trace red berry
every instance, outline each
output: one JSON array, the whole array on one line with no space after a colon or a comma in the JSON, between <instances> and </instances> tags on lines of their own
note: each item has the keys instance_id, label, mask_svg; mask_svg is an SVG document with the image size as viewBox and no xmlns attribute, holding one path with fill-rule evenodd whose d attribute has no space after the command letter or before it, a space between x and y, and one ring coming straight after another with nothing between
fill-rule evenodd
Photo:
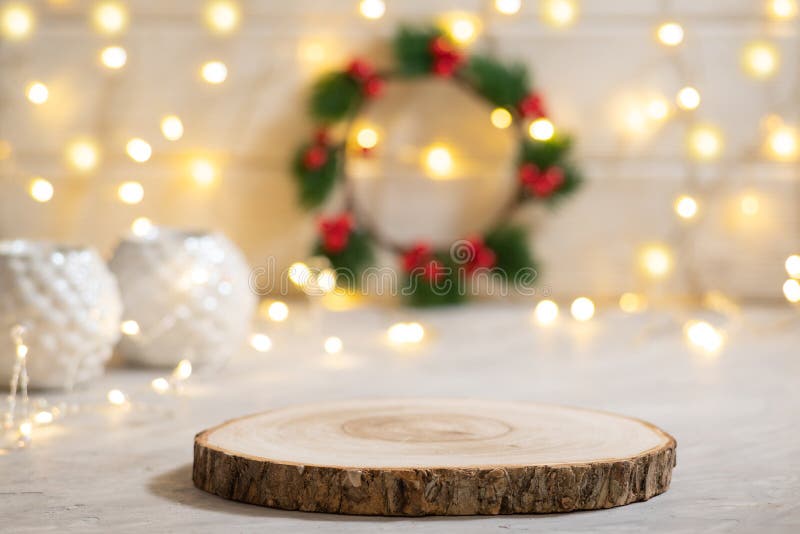
<instances>
[{"instance_id":1,"label":"red berry","mask_svg":"<svg viewBox=\"0 0 800 534\"><path fill-rule=\"evenodd\" d=\"M376 76L372 76L364 82L363 87L363 91L365 95L369 98L373 98L379 96L383 89L384 83L382 79Z\"/></svg>"},{"instance_id":2,"label":"red berry","mask_svg":"<svg viewBox=\"0 0 800 534\"><path fill-rule=\"evenodd\" d=\"M471 257L466 265L467 272L471 273L478 269L490 269L495 266L496 260L496 255L494 251L487 247L480 237L468 239L471 250Z\"/></svg>"},{"instance_id":3,"label":"red berry","mask_svg":"<svg viewBox=\"0 0 800 534\"><path fill-rule=\"evenodd\" d=\"M430 51L436 56L447 54L453 52L453 48L446 38L440 36L431 40L429 47Z\"/></svg>"},{"instance_id":4,"label":"red berry","mask_svg":"<svg viewBox=\"0 0 800 534\"><path fill-rule=\"evenodd\" d=\"M374 68L367 62L359 59L355 59L350 63L347 69L347 73L356 80L360 82L363 82L374 76Z\"/></svg>"},{"instance_id":5,"label":"red berry","mask_svg":"<svg viewBox=\"0 0 800 534\"><path fill-rule=\"evenodd\" d=\"M315 145L308 148L305 153L303 159L303 164L306 169L311 170L317 170L324 166L327 161L328 155L326 147Z\"/></svg>"},{"instance_id":6,"label":"red berry","mask_svg":"<svg viewBox=\"0 0 800 534\"><path fill-rule=\"evenodd\" d=\"M564 183L564 173L562 169L554 166L547 169L543 172L535 165L531 163L526 163L521 166L519 170L519 176L520 180L528 189L532 194L538 197L548 197Z\"/></svg>"},{"instance_id":7,"label":"red berry","mask_svg":"<svg viewBox=\"0 0 800 534\"><path fill-rule=\"evenodd\" d=\"M335 254L344 251L349 243L349 238L353 228L353 222L351 216L346 213L339 216L321 220L319 224L323 249L327 252Z\"/></svg>"},{"instance_id":8,"label":"red berry","mask_svg":"<svg viewBox=\"0 0 800 534\"><path fill-rule=\"evenodd\" d=\"M452 76L457 69L458 65L458 58L448 55L444 55L434 59L433 71L437 76L446 77Z\"/></svg>"},{"instance_id":9,"label":"red berry","mask_svg":"<svg viewBox=\"0 0 800 534\"><path fill-rule=\"evenodd\" d=\"M438 282L446 274L444 265L440 261L433 259L426 263L423 269L423 276L426 281L433 283Z\"/></svg>"},{"instance_id":10,"label":"red berry","mask_svg":"<svg viewBox=\"0 0 800 534\"><path fill-rule=\"evenodd\" d=\"M424 261L430 257L432 252L430 245L423 243L418 243L410 249L406 251L402 258L403 268L405 272L410 272L423 265Z\"/></svg>"},{"instance_id":11,"label":"red berry","mask_svg":"<svg viewBox=\"0 0 800 534\"><path fill-rule=\"evenodd\" d=\"M546 113L542 97L536 93L531 93L524 98L518 105L520 113L523 117L530 118L538 118L545 117Z\"/></svg>"}]
</instances>

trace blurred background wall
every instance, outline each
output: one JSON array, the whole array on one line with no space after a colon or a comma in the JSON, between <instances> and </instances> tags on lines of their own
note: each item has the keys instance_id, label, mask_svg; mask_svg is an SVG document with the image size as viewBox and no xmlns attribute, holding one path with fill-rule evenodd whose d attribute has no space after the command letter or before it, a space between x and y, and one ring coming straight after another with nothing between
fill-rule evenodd
<instances>
[{"instance_id":1,"label":"blurred background wall","mask_svg":"<svg viewBox=\"0 0 800 534\"><path fill-rule=\"evenodd\" d=\"M678 293L719 290L739 298L760 300L781 298L785 258L800 249L800 173L795 158L800 99L800 52L797 17L779 18L781 2L753 0L696 1L614 0L565 1L575 18L563 27L547 18L548 1L523 0L519 12L508 16L497 11L494 1L385 0L386 14L373 21L359 13L359 0L238 1L239 23L228 33L213 32L204 17L205 2L190 0L129 0L123 3L126 24L117 32L104 31L93 19L100 1L15 1L13 7L36 17L30 32L15 32L12 20L0 43L0 238L45 238L94 244L107 254L138 217L147 217L154 223L223 230L241 246L254 265L273 255L281 266L306 257L314 234L314 217L300 210L288 165L293 150L312 128L303 106L313 76L359 55L380 61L398 23L427 21L454 10L475 17L479 40L472 46L527 63L558 127L576 135L578 157L588 179L582 191L556 210L535 216L535 248L544 265L544 279L554 294L610 296L642 287L643 277L638 250L647 243L661 242L676 266L665 288ZM685 32L683 42L673 47L659 43L655 30L666 21L679 21ZM200 76L201 65L215 59L228 67L225 83L209 84ZM123 46L128 60L120 70L104 67L99 54L108 46ZM696 87L702 101L695 111L680 110L674 99L683 86ZM145 139L152 149L150 160L139 164L125 153L131 138ZM167 140L159 128L163 116L178 115L185 131L177 141ZM698 215L686 220L675 214L675 200L684 193L698 201ZM120 202L119 185L130 180L142 184L144 195L140 203ZM53 197L44 203L32 199L30 186L36 176L53 185ZM34 80L48 87L48 101L36 106L25 93ZM403 198L408 222L414 222L414 198ZM74 152L76 139L90 143L89 153ZM81 171L75 161L89 163L96 149L97 163ZM693 139L690 133L706 124L713 127ZM442 102L442 116L459 111ZM742 63L755 52L755 65Z\"/></svg>"}]
</instances>

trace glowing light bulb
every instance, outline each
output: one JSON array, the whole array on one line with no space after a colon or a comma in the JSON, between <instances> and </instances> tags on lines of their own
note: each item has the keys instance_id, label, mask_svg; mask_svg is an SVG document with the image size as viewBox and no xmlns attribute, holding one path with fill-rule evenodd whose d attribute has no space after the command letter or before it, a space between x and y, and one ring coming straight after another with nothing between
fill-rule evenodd
<instances>
[{"instance_id":1,"label":"glowing light bulb","mask_svg":"<svg viewBox=\"0 0 800 534\"><path fill-rule=\"evenodd\" d=\"M226 80L228 72L226 65L220 61L211 61L204 63L201 69L201 75L205 81L211 84L221 84Z\"/></svg>"},{"instance_id":2,"label":"glowing light bulb","mask_svg":"<svg viewBox=\"0 0 800 534\"><path fill-rule=\"evenodd\" d=\"M240 17L239 6L233 1L223 0L208 2L205 11L205 19L207 24L212 31L221 34L229 33L235 29L238 25Z\"/></svg>"},{"instance_id":3,"label":"glowing light bulb","mask_svg":"<svg viewBox=\"0 0 800 534\"><path fill-rule=\"evenodd\" d=\"M657 30L657 39L663 44L667 46L677 46L684 40L684 31L682 26L675 22L668 22L659 26Z\"/></svg>"},{"instance_id":4,"label":"glowing light bulb","mask_svg":"<svg viewBox=\"0 0 800 534\"><path fill-rule=\"evenodd\" d=\"M144 187L138 182L132 181L121 183L117 191L119 199L124 203L133 205L141 202L144 196Z\"/></svg>"},{"instance_id":5,"label":"glowing light bulb","mask_svg":"<svg viewBox=\"0 0 800 534\"><path fill-rule=\"evenodd\" d=\"M385 14L386 6L383 0L362 0L359 5L359 10L362 16L368 19L375 20L379 19Z\"/></svg>"},{"instance_id":6,"label":"glowing light bulb","mask_svg":"<svg viewBox=\"0 0 800 534\"><path fill-rule=\"evenodd\" d=\"M664 98L658 97L652 99L647 105L646 111L649 118L659 121L666 119L669 115L670 109L669 103Z\"/></svg>"},{"instance_id":7,"label":"glowing light bulb","mask_svg":"<svg viewBox=\"0 0 800 534\"><path fill-rule=\"evenodd\" d=\"M127 63L127 54L125 49L119 46L110 46L103 49L100 54L101 63L108 68L115 70L121 69Z\"/></svg>"},{"instance_id":8,"label":"glowing light bulb","mask_svg":"<svg viewBox=\"0 0 800 534\"><path fill-rule=\"evenodd\" d=\"M665 245L658 243L654 243L642 247L639 253L639 262L640 266L645 273L651 277L658 279L666 277L671 271L673 262L671 252Z\"/></svg>"},{"instance_id":9,"label":"glowing light bulb","mask_svg":"<svg viewBox=\"0 0 800 534\"><path fill-rule=\"evenodd\" d=\"M690 152L696 158L702 160L711 160L719 156L722 150L723 144L722 135L718 128L708 125L699 125L690 130L687 137Z\"/></svg>"},{"instance_id":10,"label":"glowing light bulb","mask_svg":"<svg viewBox=\"0 0 800 534\"><path fill-rule=\"evenodd\" d=\"M439 23L452 41L461 46L466 46L470 44L478 37L481 27L481 19L472 13L460 12L451 12L444 15L440 18Z\"/></svg>"},{"instance_id":11,"label":"glowing light bulb","mask_svg":"<svg viewBox=\"0 0 800 534\"><path fill-rule=\"evenodd\" d=\"M785 268L788 275L793 278L800 278L800 255L795 254L788 257L785 262Z\"/></svg>"},{"instance_id":12,"label":"glowing light bulb","mask_svg":"<svg viewBox=\"0 0 800 534\"><path fill-rule=\"evenodd\" d=\"M450 151L447 147L440 145L434 145L425 152L424 160L424 164L429 173L435 177L441 178L449 176L453 170L454 164L452 155Z\"/></svg>"},{"instance_id":13,"label":"glowing light bulb","mask_svg":"<svg viewBox=\"0 0 800 534\"><path fill-rule=\"evenodd\" d=\"M767 5L767 8L769 15L777 19L782 19L786 20L797 16L798 8L796 0L770 0Z\"/></svg>"},{"instance_id":14,"label":"glowing light bulb","mask_svg":"<svg viewBox=\"0 0 800 534\"><path fill-rule=\"evenodd\" d=\"M45 84L38 82L32 82L27 86L26 93L28 100L34 104L39 105L44 104L48 100L49 92Z\"/></svg>"},{"instance_id":15,"label":"glowing light bulb","mask_svg":"<svg viewBox=\"0 0 800 534\"><path fill-rule=\"evenodd\" d=\"M683 328L687 339L691 345L707 353L712 354L717 352L722 346L724 341L724 337L722 333L706 321L688 321Z\"/></svg>"},{"instance_id":16,"label":"glowing light bulb","mask_svg":"<svg viewBox=\"0 0 800 534\"><path fill-rule=\"evenodd\" d=\"M151 381L151 387L155 392L159 394L163 394L169 391L170 387L170 383L166 378L162 377L158 377Z\"/></svg>"},{"instance_id":17,"label":"glowing light bulb","mask_svg":"<svg viewBox=\"0 0 800 534\"><path fill-rule=\"evenodd\" d=\"M250 344L256 351L264 353L270 351L273 345L272 340L265 334L257 333L250 336Z\"/></svg>"},{"instance_id":18,"label":"glowing light bulb","mask_svg":"<svg viewBox=\"0 0 800 534\"><path fill-rule=\"evenodd\" d=\"M498 107L491 112L490 119L493 126L499 129L506 129L512 124L513 118L511 114L507 109Z\"/></svg>"},{"instance_id":19,"label":"glowing light bulb","mask_svg":"<svg viewBox=\"0 0 800 534\"><path fill-rule=\"evenodd\" d=\"M109 34L116 34L121 32L126 27L128 16L124 5L119 2L107 1L99 4L94 8L92 18L96 29L102 33Z\"/></svg>"},{"instance_id":20,"label":"glowing light bulb","mask_svg":"<svg viewBox=\"0 0 800 534\"><path fill-rule=\"evenodd\" d=\"M512 15L518 13L521 8L521 0L495 0L494 5L496 10L501 13L505 15Z\"/></svg>"},{"instance_id":21,"label":"glowing light bulb","mask_svg":"<svg viewBox=\"0 0 800 534\"><path fill-rule=\"evenodd\" d=\"M192 162L190 169L191 175L194 180L198 185L205 186L211 185L214 181L216 176L216 171L213 165L210 161L203 159L199 159Z\"/></svg>"},{"instance_id":22,"label":"glowing light bulb","mask_svg":"<svg viewBox=\"0 0 800 534\"><path fill-rule=\"evenodd\" d=\"M131 225L131 229L132 233L138 237L145 237L149 235L154 232L154 226L152 222L149 218L145 217L138 217L133 221Z\"/></svg>"},{"instance_id":23,"label":"glowing light bulb","mask_svg":"<svg viewBox=\"0 0 800 534\"><path fill-rule=\"evenodd\" d=\"M323 269L316 278L316 284L320 290L324 293L329 293L333 291L336 287L336 272L332 269Z\"/></svg>"},{"instance_id":24,"label":"glowing light bulb","mask_svg":"<svg viewBox=\"0 0 800 534\"><path fill-rule=\"evenodd\" d=\"M425 334L423 326L416 322L401 322L393 325L388 329L387 334L388 338L393 344L402 345L415 344L420 343L423 339Z\"/></svg>"},{"instance_id":25,"label":"glowing light bulb","mask_svg":"<svg viewBox=\"0 0 800 534\"><path fill-rule=\"evenodd\" d=\"M697 213L698 209L698 205L696 201L693 197L686 195L682 195L677 198L674 204L674 210L678 216L684 219L692 219Z\"/></svg>"},{"instance_id":26,"label":"glowing light bulb","mask_svg":"<svg viewBox=\"0 0 800 534\"><path fill-rule=\"evenodd\" d=\"M800 302L800 282L795 279L788 279L783 285L783 292L787 300L792 303L796 303Z\"/></svg>"},{"instance_id":27,"label":"glowing light bulb","mask_svg":"<svg viewBox=\"0 0 800 534\"><path fill-rule=\"evenodd\" d=\"M572 302L570 310L573 318L579 321L587 321L593 317L595 312L595 305L589 298L583 297L579 297Z\"/></svg>"},{"instance_id":28,"label":"glowing light bulb","mask_svg":"<svg viewBox=\"0 0 800 534\"><path fill-rule=\"evenodd\" d=\"M95 144L91 141L87 140L74 140L67 148L67 159L71 166L80 171L87 171L92 169L97 165L99 158L98 151Z\"/></svg>"},{"instance_id":29,"label":"glowing light bulb","mask_svg":"<svg viewBox=\"0 0 800 534\"><path fill-rule=\"evenodd\" d=\"M540 2L540 14L542 21L551 26L558 28L564 28L573 24L577 18L578 10L575 0L544 0Z\"/></svg>"},{"instance_id":30,"label":"glowing light bulb","mask_svg":"<svg viewBox=\"0 0 800 534\"><path fill-rule=\"evenodd\" d=\"M0 8L0 32L5 37L11 40L20 40L28 36L34 28L35 22L35 17L33 12L27 5L23 4L11 3Z\"/></svg>"},{"instance_id":31,"label":"glowing light bulb","mask_svg":"<svg viewBox=\"0 0 800 534\"><path fill-rule=\"evenodd\" d=\"M126 335L130 336L134 336L140 334L140 327L138 323L134 320L126 320L121 322L120 328L121 332Z\"/></svg>"},{"instance_id":32,"label":"glowing light bulb","mask_svg":"<svg viewBox=\"0 0 800 534\"><path fill-rule=\"evenodd\" d=\"M47 202L52 199L54 192L54 186L47 180L40 177L35 177L30 181L29 190L30 196L35 200L42 203Z\"/></svg>"},{"instance_id":33,"label":"glowing light bulb","mask_svg":"<svg viewBox=\"0 0 800 534\"><path fill-rule=\"evenodd\" d=\"M760 200L756 195L749 193L742 195L740 202L740 210L743 215L748 216L755 216L759 213L760 209Z\"/></svg>"},{"instance_id":34,"label":"glowing light bulb","mask_svg":"<svg viewBox=\"0 0 800 534\"><path fill-rule=\"evenodd\" d=\"M357 143L361 148L366 149L372 149L378 144L379 138L378 133L374 129L369 127L365 127L358 131L356 138Z\"/></svg>"},{"instance_id":35,"label":"glowing light bulb","mask_svg":"<svg viewBox=\"0 0 800 534\"><path fill-rule=\"evenodd\" d=\"M280 301L273 301L268 305L267 310L267 315L270 320L277 322L283 322L288 318L289 314L289 308L284 302Z\"/></svg>"},{"instance_id":36,"label":"glowing light bulb","mask_svg":"<svg viewBox=\"0 0 800 534\"><path fill-rule=\"evenodd\" d=\"M336 354L341 352L343 348L343 343L340 337L332 336L325 339L324 344L324 349L326 353L331 354Z\"/></svg>"},{"instance_id":37,"label":"glowing light bulb","mask_svg":"<svg viewBox=\"0 0 800 534\"><path fill-rule=\"evenodd\" d=\"M46 425L52 423L54 419L53 413L45 410L46 411L40 411L34 415L34 422L40 425Z\"/></svg>"},{"instance_id":38,"label":"glowing light bulb","mask_svg":"<svg viewBox=\"0 0 800 534\"><path fill-rule=\"evenodd\" d=\"M554 323L558 317L559 311L558 305L553 300L546 300L539 301L534 309L534 315L537 323L543 326L548 326Z\"/></svg>"},{"instance_id":39,"label":"glowing light bulb","mask_svg":"<svg viewBox=\"0 0 800 534\"><path fill-rule=\"evenodd\" d=\"M305 287L311 281L311 270L304 262L294 262L289 268L288 277L292 283L298 287Z\"/></svg>"},{"instance_id":40,"label":"glowing light bulb","mask_svg":"<svg viewBox=\"0 0 800 534\"><path fill-rule=\"evenodd\" d=\"M685 110L693 110L697 108L701 101L700 93L694 87L688 86L683 88L677 93L676 100L679 107Z\"/></svg>"},{"instance_id":41,"label":"glowing light bulb","mask_svg":"<svg viewBox=\"0 0 800 534\"><path fill-rule=\"evenodd\" d=\"M548 141L554 136L555 132L554 126L550 120L545 118L539 118L532 122L529 127L529 133L532 138L539 141Z\"/></svg>"},{"instance_id":42,"label":"glowing light bulb","mask_svg":"<svg viewBox=\"0 0 800 534\"><path fill-rule=\"evenodd\" d=\"M798 146L798 136L796 130L790 127L782 126L773 130L769 135L767 141L767 146L772 155L777 159L784 160L792 160L797 156Z\"/></svg>"},{"instance_id":43,"label":"glowing light bulb","mask_svg":"<svg viewBox=\"0 0 800 534\"><path fill-rule=\"evenodd\" d=\"M189 378L193 371L193 367L191 362L186 359L181 359L178 363L172 373L172 377L178 381L183 381Z\"/></svg>"},{"instance_id":44,"label":"glowing light bulb","mask_svg":"<svg viewBox=\"0 0 800 534\"><path fill-rule=\"evenodd\" d=\"M622 311L629 313L637 313L644 310L647 304L646 299L643 295L631 292L627 292L622 294L619 300L619 305Z\"/></svg>"},{"instance_id":45,"label":"glowing light bulb","mask_svg":"<svg viewBox=\"0 0 800 534\"><path fill-rule=\"evenodd\" d=\"M175 141L181 138L184 132L184 128L181 119L174 115L168 115L163 117L160 125L163 136L168 140Z\"/></svg>"},{"instance_id":46,"label":"glowing light bulb","mask_svg":"<svg viewBox=\"0 0 800 534\"><path fill-rule=\"evenodd\" d=\"M117 389L113 389L107 392L107 399L109 403L113 405L118 406L124 405L127 401L127 397L121 390Z\"/></svg>"},{"instance_id":47,"label":"glowing light bulb","mask_svg":"<svg viewBox=\"0 0 800 534\"><path fill-rule=\"evenodd\" d=\"M779 58L777 49L770 43L760 41L756 41L747 44L742 51L741 63L745 73L756 79L765 79L770 77L777 71L779 64Z\"/></svg>"},{"instance_id":48,"label":"glowing light bulb","mask_svg":"<svg viewBox=\"0 0 800 534\"><path fill-rule=\"evenodd\" d=\"M20 424L18 429L20 434L22 438L26 439L26 440L30 438L32 434L32 429L33 429L31 421L25 421Z\"/></svg>"},{"instance_id":49,"label":"glowing light bulb","mask_svg":"<svg viewBox=\"0 0 800 534\"><path fill-rule=\"evenodd\" d=\"M149 143L140 138L134 138L129 140L126 146L126 153L135 161L141 163L148 161L152 154L152 149Z\"/></svg>"}]
</instances>

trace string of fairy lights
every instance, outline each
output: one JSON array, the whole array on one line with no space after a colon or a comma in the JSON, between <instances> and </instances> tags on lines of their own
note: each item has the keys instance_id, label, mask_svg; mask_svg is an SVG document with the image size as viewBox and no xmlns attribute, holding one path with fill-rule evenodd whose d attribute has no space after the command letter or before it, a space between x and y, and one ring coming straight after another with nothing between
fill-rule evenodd
<instances>
[{"instance_id":1,"label":"string of fairy lights","mask_svg":"<svg viewBox=\"0 0 800 534\"><path fill-rule=\"evenodd\" d=\"M724 133L718 126L699 120L697 111L702 109L703 95L690 79L674 95L652 94L627 106L622 113L622 125L631 136L641 135L653 126L675 118L685 124L687 153L694 166L719 159L725 148ZM541 21L552 28L567 30L580 19L580 3L576 0L492 0L486 5L502 17L512 17L535 3ZM788 118L775 114L765 117L756 152L768 161L796 163L800 141L796 125ZM780 50L768 38L745 42L738 54L742 71L755 80L769 81L781 70ZM0 38L21 43L36 33L39 6L25 1L0 2ZM99 1L94 3L87 14L93 30L109 39L119 39L135 19L123 1ZM677 221L683 229L701 219L709 191L698 186L695 169L687 174L685 191L671 200ZM214 0L203 3L203 20L210 33L232 36L239 27L243 16L241 5L232 0ZM637 262L646 276L655 281L664 280L676 269L672 246L660 242L643 244L637 252ZM438 21L458 45L468 47L484 32L486 14L455 12L443 14ZM72 139L64 146L65 159L71 170L88 174L97 169L102 157L99 141L89 135ZM717 354L725 342L725 331L704 320L692 319L683 324L686 341L705 354ZM311 295L309 284L324 299L334 299L335 275L323 269L314 276L306 263L297 262L288 270L291 281ZM424 149L419 162L432 179L448 179L452 174L456 156L447 145L437 144ZM653 39L668 50L683 46L688 33L680 21L671 17L665 1L662 21L653 28ZM33 426L47 424L67 413L63 406L29 411L27 391L24 396L25 412L18 429L22 447L29 442ZM391 324L386 334L389 343L397 347L418 345L427 337L423 325L413 320ZM209 157L191 157L185 168L197 187L209 187L221 178L220 164ZM192 373L191 362L182 359L171 375L153 379L149 387L158 394L178 392ZM780 24L797 20L798 0L763 0L764 15ZM115 72L126 68L129 51L116 43L109 43L98 51L96 60L101 67ZM230 75L227 64L212 56L196 67L200 81L213 85L225 84ZM782 288L787 301L800 304L800 255L794 253L784 261L788 278ZM148 164L154 152L151 142L141 137L132 137L118 150L137 164ZM46 106L54 90L41 80L28 80L19 89L32 106ZM26 191L35 202L51 202L58 192L46 176L30 176ZM178 143L184 135L184 122L177 114L171 113L155 119L165 140ZM137 180L125 180L115 187L119 202L135 206L145 199L145 187ZM536 304L532 318L543 328L555 324L561 311L556 301L545 299ZM382 19L390 6L386 0L354 0L355 9L364 18L373 22ZM381 131L376 125L359 124L353 131L355 145L370 150L381 142ZM259 309L260 316L274 323L284 322L290 315L289 305L279 300L264 300ZM588 296L578 296L568 306L571 317L580 323L594 318L596 305ZM556 134L557 127L548 118L539 118L525 125L531 138L545 142ZM619 307L626 313L638 313L648 307L648 295L643 292L628 292L619 297ZM300 58L313 63L323 63L329 48L323 42L312 40L300 44ZM508 110L496 107L487 118L496 129L510 128L513 118ZM259 353L272 350L273 340L264 332L253 332L248 344ZM25 385L24 364L27 348L18 331L14 339L21 370L15 375L21 387ZM742 215L754 215L760 208L758 196L748 192L739 199ZM343 354L344 341L335 335L322 340L325 353L332 356ZM108 391L107 402L113 406L130 406L130 396L117 388ZM137 217L130 226L134 235L149 235L154 224L146 217ZM14 149L9 141L0 139L0 161L11 158ZM139 326L128 320L121 324L122 335L137 335ZM678 73L688 72L678 54L668 55ZM330 302L331 309L344 309L347 304Z\"/></svg>"}]
</instances>

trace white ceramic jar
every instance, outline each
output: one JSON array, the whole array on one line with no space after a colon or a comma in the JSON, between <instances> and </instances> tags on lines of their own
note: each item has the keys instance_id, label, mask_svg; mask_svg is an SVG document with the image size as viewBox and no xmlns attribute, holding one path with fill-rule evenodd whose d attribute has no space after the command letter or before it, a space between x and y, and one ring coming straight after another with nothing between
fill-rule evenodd
<instances>
[{"instance_id":1,"label":"white ceramic jar","mask_svg":"<svg viewBox=\"0 0 800 534\"><path fill-rule=\"evenodd\" d=\"M189 359L194 365L215 367L225 362L243 343L249 333L257 298L249 286L249 268L241 252L224 235L217 233L191 232L155 226L144 236L129 236L119 244L110 263L111 269L118 278L124 306L123 321L123 337L119 346L121 353L128 361L147 366L162 367L173 366L182 359Z\"/></svg>"},{"instance_id":2,"label":"white ceramic jar","mask_svg":"<svg viewBox=\"0 0 800 534\"><path fill-rule=\"evenodd\" d=\"M31 388L70 388L102 374L106 363L119 336L119 326L122 308L117 283L99 254L92 248L73 247L38 241L13 240L0 242L0 382L7 383L12 373L16 355L10 332L15 325L22 324L26 329L24 343L28 346L27 365Z\"/></svg>"}]
</instances>

